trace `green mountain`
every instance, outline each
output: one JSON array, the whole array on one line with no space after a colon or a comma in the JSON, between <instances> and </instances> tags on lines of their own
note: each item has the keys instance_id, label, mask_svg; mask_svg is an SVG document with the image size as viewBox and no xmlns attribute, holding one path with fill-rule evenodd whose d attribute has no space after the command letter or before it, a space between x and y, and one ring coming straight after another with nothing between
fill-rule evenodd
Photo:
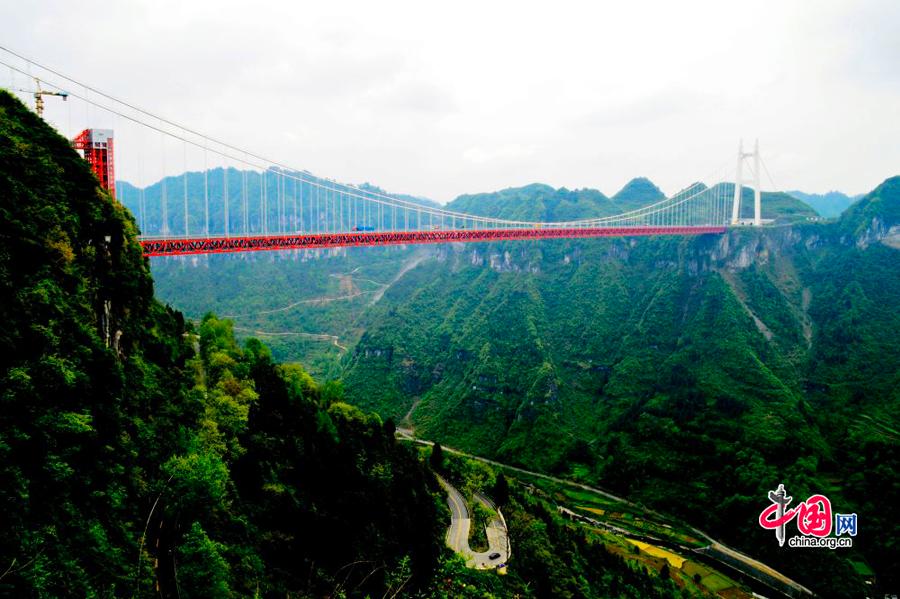
<instances>
[{"instance_id":1,"label":"green mountain","mask_svg":"<svg viewBox=\"0 0 900 599\"><path fill-rule=\"evenodd\" d=\"M458 197L447 205L448 209L466 213L506 219L549 222L580 219L615 215L655 203L666 197L653 183L643 177L633 180L611 199L593 189L570 190L563 188L557 189L541 184L533 184L522 187L505 189L497 192L465 195ZM816 212L802 201L782 192L762 192L762 218L776 220L780 222L797 222L816 217ZM742 191L741 218L753 218L753 189L743 187ZM719 183L725 196L733 197L733 184ZM697 189L698 193L707 188L702 184Z\"/></svg>"},{"instance_id":2,"label":"green mountain","mask_svg":"<svg viewBox=\"0 0 900 599\"><path fill-rule=\"evenodd\" d=\"M406 194L392 194L381 188L370 183L366 182L356 186L361 190L376 193L382 195L387 195L412 203L428 207L434 208L441 207L438 203L430 199L418 196L414 196Z\"/></svg>"},{"instance_id":3,"label":"green mountain","mask_svg":"<svg viewBox=\"0 0 900 599\"><path fill-rule=\"evenodd\" d=\"M501 460L598 482L710 530L781 567L810 586L852 595L862 587L850 562L835 554L804 556L772 546L771 534L755 524L768 490L783 482L799 496L826 490L841 511L856 510L877 529L851 558L871 562L881 578L895 585L898 522L879 511L898 499L897 431L900 315L893 307L900 292L900 260L889 244L896 238L900 192L897 178L888 180L834 224L803 223L810 208L784 194L764 196L764 217L803 219L794 227L734 230L721 237L568 241L469 246L442 252L437 260L423 263L386 292L384 301L362 318L363 335L346 362L344 378L352 402L398 419L408 416L419 435ZM481 208L499 217L513 216L500 208L514 201L507 194L481 198ZM873 500L880 481L893 481Z\"/></svg>"},{"instance_id":4,"label":"green mountain","mask_svg":"<svg viewBox=\"0 0 900 599\"><path fill-rule=\"evenodd\" d=\"M164 296L196 318L209 306L232 316L245 335L265 333L283 357L303 356L322 373L342 377L349 401L415 427L417 434L481 454L606 486L723 537L814 588L852 597L864 587L859 574L872 567L884 589L896 584L898 524L883 508L897 501L897 471L897 313L892 308L898 289L897 179L889 179L835 223L808 222L817 215L807 204L784 193L763 193L763 216L785 226L756 230L742 227L718 237L523 242L383 250L349 250L157 260L152 264ZM839 511L855 510L871 529L849 552L803 553L773 547L772 535L755 524L768 492L782 482L798 497L825 492ZM461 196L449 208L503 219L560 220L618 213L623 207L593 190L570 191L537 184L493 193ZM752 189L742 189L742 218L752 217ZM628 194L650 187L636 183ZM335 336L309 339L310 332Z\"/></svg>"},{"instance_id":5,"label":"green mountain","mask_svg":"<svg viewBox=\"0 0 900 599\"><path fill-rule=\"evenodd\" d=\"M642 177L631 179L619 192L612 197L613 202L623 211L631 210L652 204L665 199L665 194L653 183L649 179Z\"/></svg>"},{"instance_id":6,"label":"green mountain","mask_svg":"<svg viewBox=\"0 0 900 599\"><path fill-rule=\"evenodd\" d=\"M258 339L236 343L232 323L208 314L193 324L154 298L147 260L142 257L132 216L99 188L87 166L66 141L11 96L0 91L0 335L7 351L0 352L0 595L18 597L437 597L670 597L677 593L676 577L646 556L622 553L623 538L612 543L561 516L547 497L456 456L445 473L475 490L494 491L506 515L517 562L506 576L470 569L443 544L448 519L445 498L428 464L443 465L411 444L396 441L394 425L345 403L339 382L316 383L299 364L278 364Z\"/></svg>"},{"instance_id":7,"label":"green mountain","mask_svg":"<svg viewBox=\"0 0 900 599\"><path fill-rule=\"evenodd\" d=\"M851 205L862 197L862 195L850 196L838 191L830 191L824 194L812 194L799 191L789 191L788 194L804 202L810 206L821 216L827 218L836 218Z\"/></svg>"},{"instance_id":8,"label":"green mountain","mask_svg":"<svg viewBox=\"0 0 900 599\"><path fill-rule=\"evenodd\" d=\"M881 242L893 247L897 247L897 238L900 233L900 205L896 200L900 187L896 177L887 181L846 210L839 223L839 229L844 235L841 239L842 243L853 243L863 250L871 244Z\"/></svg>"},{"instance_id":9,"label":"green mountain","mask_svg":"<svg viewBox=\"0 0 900 599\"><path fill-rule=\"evenodd\" d=\"M223 234L226 230L232 233L290 232L294 230L315 230L317 217L309 208L320 201L324 207L328 201L334 211L340 214L346 226L366 225L381 229L390 227L392 214L389 210L379 215L366 213L357 214L354 210L357 206L362 210L361 197L385 195L385 190L366 183L354 188L337 186L330 180L317 177L307 172L290 171L274 167L261 171L219 167L203 171L194 171L168 177L142 188L125 181L117 181L117 198L134 216L143 234L162 235L165 229L172 236L184 235ZM395 193L394 198L428 207L436 207L436 203L428 199ZM358 197L351 202L350 197L336 194L335 190L354 193ZM331 213L329 218L333 220L336 214Z\"/></svg>"},{"instance_id":10,"label":"green mountain","mask_svg":"<svg viewBox=\"0 0 900 599\"><path fill-rule=\"evenodd\" d=\"M353 346L363 332L359 324L360 317L380 300L395 279L430 255L429 251L417 246L356 249L338 249L320 253L315 251L274 252L164 258L155 258L151 260L158 295L182 310L187 318L198 321L211 309L233 321L235 335L240 339L256 336L265 341L277 361L299 361L317 378L336 378L340 376L342 356Z\"/></svg>"},{"instance_id":11,"label":"green mountain","mask_svg":"<svg viewBox=\"0 0 900 599\"><path fill-rule=\"evenodd\" d=\"M814 219L818 216L815 210L801 200L783 192L761 192L761 219L772 219L781 224L801 222ZM752 188L742 187L740 219L751 219L754 215L754 192ZM733 197L734 184L719 184L726 186L727 197Z\"/></svg>"},{"instance_id":12,"label":"green mountain","mask_svg":"<svg viewBox=\"0 0 900 599\"><path fill-rule=\"evenodd\" d=\"M547 185L534 183L523 187L506 189L492 193L461 195L447 205L447 209L470 214L516 220L551 222L606 216L620 212L610 200L600 192L592 189L570 190L565 188L555 189Z\"/></svg>"},{"instance_id":13,"label":"green mountain","mask_svg":"<svg viewBox=\"0 0 900 599\"><path fill-rule=\"evenodd\" d=\"M0 336L6 349L0 359L0 514L0 593L11 596L133 596L156 595L194 597L325 595L346 584L356 596L392 588L392 577L402 577L413 588L424 588L437 565L442 530L432 492L439 488L414 451L395 442L392 428L342 402L339 386L318 386L299 366L274 364L267 349L256 340L237 346L228 323L208 315L196 329L153 298L153 286L129 212L98 189L96 180L68 143L7 93L0 93ZM345 570L354 561L376 566Z\"/></svg>"},{"instance_id":14,"label":"green mountain","mask_svg":"<svg viewBox=\"0 0 900 599\"><path fill-rule=\"evenodd\" d=\"M812 208L787 194L763 193L763 216L785 226L762 229L739 228L717 237L522 242L424 248L362 249L155 260L152 265L164 297L197 318L209 307L234 317L243 334L265 334L283 358L302 357L324 374L342 377L349 401L416 428L417 434L478 453L611 488L724 538L811 586L837 596L855 596L864 586L858 573L874 567L878 583L893 589L898 562L897 523L883 508L897 500L897 477L897 312L891 309L898 290L897 180L891 178L835 223L815 223ZM839 511L855 510L871 531L848 552L800 553L773 545L772 535L755 524L769 491L783 482L797 498L825 492ZM503 219L556 220L618 213L621 207L595 190L568 191L537 184L493 193L461 196L449 208ZM742 189L742 218L752 217L752 189Z\"/></svg>"}]
</instances>

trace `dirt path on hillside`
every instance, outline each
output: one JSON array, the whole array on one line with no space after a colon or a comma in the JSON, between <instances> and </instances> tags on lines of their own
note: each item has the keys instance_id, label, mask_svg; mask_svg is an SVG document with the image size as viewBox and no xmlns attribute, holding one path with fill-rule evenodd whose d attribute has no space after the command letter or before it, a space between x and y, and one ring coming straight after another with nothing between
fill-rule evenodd
<instances>
[{"instance_id":1,"label":"dirt path on hillside","mask_svg":"<svg viewBox=\"0 0 900 599\"><path fill-rule=\"evenodd\" d=\"M346 352L348 348L340 344L338 336L324 333L311 333L295 331L285 331L277 332L265 331L244 327L235 326L234 330L244 332L263 337L278 337L297 336L322 341L329 341L342 352Z\"/></svg>"},{"instance_id":2,"label":"dirt path on hillside","mask_svg":"<svg viewBox=\"0 0 900 599\"><path fill-rule=\"evenodd\" d=\"M307 304L322 305L337 301L346 301L365 295L376 293L376 291L358 291L339 296L326 296L295 301L283 307L250 313L231 315L223 315L222 318L227 318L232 319L257 316L276 313L287 311L297 306Z\"/></svg>"},{"instance_id":3,"label":"dirt path on hillside","mask_svg":"<svg viewBox=\"0 0 900 599\"><path fill-rule=\"evenodd\" d=\"M407 261L403 265L394 277L386 284L380 290L376 291L369 303L369 305L373 305L381 299L386 291L398 281L408 272L417 266L426 259L428 255L427 252L422 251L418 252Z\"/></svg>"}]
</instances>

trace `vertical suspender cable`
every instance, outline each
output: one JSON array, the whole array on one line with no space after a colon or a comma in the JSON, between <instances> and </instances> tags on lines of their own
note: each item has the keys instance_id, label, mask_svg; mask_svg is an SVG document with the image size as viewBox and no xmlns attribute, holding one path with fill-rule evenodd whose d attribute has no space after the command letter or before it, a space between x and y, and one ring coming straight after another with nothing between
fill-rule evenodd
<instances>
[{"instance_id":1,"label":"vertical suspender cable","mask_svg":"<svg viewBox=\"0 0 900 599\"><path fill-rule=\"evenodd\" d=\"M228 166L227 159L223 165L223 191L224 213L224 228L225 236L228 237L230 233L229 203L228 174Z\"/></svg>"},{"instance_id":2,"label":"vertical suspender cable","mask_svg":"<svg viewBox=\"0 0 900 599\"><path fill-rule=\"evenodd\" d=\"M264 235L264 224L263 226L264 218L264 186L265 170L263 169L259 174L259 199L258 222L257 235Z\"/></svg>"},{"instance_id":3,"label":"vertical suspender cable","mask_svg":"<svg viewBox=\"0 0 900 599\"><path fill-rule=\"evenodd\" d=\"M208 238L210 234L209 203L208 166L208 149L204 143L204 202L205 224L205 233Z\"/></svg>"},{"instance_id":4,"label":"vertical suspender cable","mask_svg":"<svg viewBox=\"0 0 900 599\"><path fill-rule=\"evenodd\" d=\"M189 212L188 203L187 180L187 143L183 141L183 192L184 214L184 233L185 237L189 237Z\"/></svg>"},{"instance_id":5,"label":"vertical suspender cable","mask_svg":"<svg viewBox=\"0 0 900 599\"><path fill-rule=\"evenodd\" d=\"M139 209L140 229L142 234L146 236L145 215L145 183L143 179L143 155L142 151L143 145L139 140L137 145L138 149L138 165L140 185L139 204Z\"/></svg>"},{"instance_id":6,"label":"vertical suspender cable","mask_svg":"<svg viewBox=\"0 0 900 599\"><path fill-rule=\"evenodd\" d=\"M161 133L160 137L161 141L162 172L161 183L162 222L163 236L168 238L169 227L168 229L167 196L167 184L166 175L165 152L165 136Z\"/></svg>"},{"instance_id":7,"label":"vertical suspender cable","mask_svg":"<svg viewBox=\"0 0 900 599\"><path fill-rule=\"evenodd\" d=\"M241 199L242 221L242 227L243 235L245 236L249 234L248 227L247 204L247 191L246 164L241 169Z\"/></svg>"}]
</instances>

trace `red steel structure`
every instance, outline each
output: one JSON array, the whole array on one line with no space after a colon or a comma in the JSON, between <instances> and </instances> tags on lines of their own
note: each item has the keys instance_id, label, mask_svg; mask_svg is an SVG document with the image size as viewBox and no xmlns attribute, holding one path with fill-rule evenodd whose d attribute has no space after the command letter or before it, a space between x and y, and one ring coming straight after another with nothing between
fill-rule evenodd
<instances>
[{"instance_id":1,"label":"red steel structure","mask_svg":"<svg viewBox=\"0 0 900 599\"><path fill-rule=\"evenodd\" d=\"M723 226L635 226L631 227L598 227L511 229L406 231L364 232L345 232L341 233L191 238L142 239L140 243L146 256L165 256L271 250L315 249L342 247L438 243L456 243L538 239L678 235L723 234L727 228Z\"/></svg>"},{"instance_id":2,"label":"red steel structure","mask_svg":"<svg viewBox=\"0 0 900 599\"><path fill-rule=\"evenodd\" d=\"M73 145L75 149L83 151L85 158L100 182L101 186L109 192L111 196L115 197L114 148L113 131L109 129L85 129L73 139Z\"/></svg>"}]
</instances>

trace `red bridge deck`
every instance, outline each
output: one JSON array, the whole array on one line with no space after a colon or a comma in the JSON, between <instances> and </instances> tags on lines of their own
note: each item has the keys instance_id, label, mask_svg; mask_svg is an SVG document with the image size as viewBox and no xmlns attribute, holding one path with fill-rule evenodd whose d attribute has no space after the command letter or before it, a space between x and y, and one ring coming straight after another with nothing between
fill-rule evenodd
<instances>
[{"instance_id":1,"label":"red bridge deck","mask_svg":"<svg viewBox=\"0 0 900 599\"><path fill-rule=\"evenodd\" d=\"M264 236L147 239L140 241L146 256L162 256L272 250L307 249L358 246L475 242L538 239L676 235L722 234L727 228L720 226L638 226L632 227L564 228L507 229L358 232Z\"/></svg>"}]
</instances>

